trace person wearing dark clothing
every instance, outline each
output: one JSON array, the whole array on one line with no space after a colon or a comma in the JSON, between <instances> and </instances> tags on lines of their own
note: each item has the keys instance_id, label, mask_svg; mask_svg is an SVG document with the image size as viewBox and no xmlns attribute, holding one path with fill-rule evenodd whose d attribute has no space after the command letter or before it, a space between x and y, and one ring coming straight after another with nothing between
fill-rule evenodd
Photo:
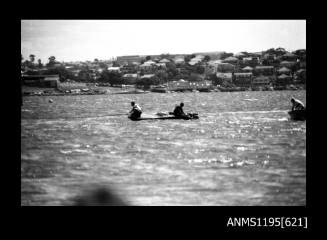
<instances>
[{"instance_id":1,"label":"person wearing dark clothing","mask_svg":"<svg viewBox=\"0 0 327 240\"><path fill-rule=\"evenodd\" d=\"M140 118L142 113L142 109L136 104L135 103L133 100L131 103L132 108L130 112L129 113L129 118L132 119L136 119Z\"/></svg>"},{"instance_id":2,"label":"person wearing dark clothing","mask_svg":"<svg viewBox=\"0 0 327 240\"><path fill-rule=\"evenodd\" d=\"M183 110L184 103L180 103L180 105L176 106L173 112L173 115L177 117L182 117L186 116L186 115Z\"/></svg>"},{"instance_id":3,"label":"person wearing dark clothing","mask_svg":"<svg viewBox=\"0 0 327 240\"><path fill-rule=\"evenodd\" d=\"M291 99L292 107L292 111L297 110L305 110L305 106L304 105L300 100L293 98Z\"/></svg>"}]
</instances>

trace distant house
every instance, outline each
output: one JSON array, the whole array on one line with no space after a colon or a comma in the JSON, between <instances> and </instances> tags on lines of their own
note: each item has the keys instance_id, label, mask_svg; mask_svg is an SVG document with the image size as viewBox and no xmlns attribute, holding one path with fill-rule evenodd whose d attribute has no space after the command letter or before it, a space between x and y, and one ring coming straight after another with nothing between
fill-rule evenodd
<instances>
[{"instance_id":1,"label":"distant house","mask_svg":"<svg viewBox=\"0 0 327 240\"><path fill-rule=\"evenodd\" d=\"M155 64L156 66L166 68L166 63L159 63L161 62Z\"/></svg>"},{"instance_id":2,"label":"distant house","mask_svg":"<svg viewBox=\"0 0 327 240\"><path fill-rule=\"evenodd\" d=\"M82 71L79 69L71 69L69 70L73 75L74 77L78 77L80 72Z\"/></svg>"},{"instance_id":3,"label":"distant house","mask_svg":"<svg viewBox=\"0 0 327 240\"><path fill-rule=\"evenodd\" d=\"M241 62L243 66L246 65L244 66L249 66L254 67L258 65L259 63L259 59L260 61L259 57L245 57L241 60L243 61Z\"/></svg>"},{"instance_id":4,"label":"distant house","mask_svg":"<svg viewBox=\"0 0 327 240\"><path fill-rule=\"evenodd\" d=\"M208 91L213 85L212 86L212 81L205 80L203 81L190 83L193 90L194 89L201 91L206 91L204 90Z\"/></svg>"},{"instance_id":5,"label":"distant house","mask_svg":"<svg viewBox=\"0 0 327 240\"><path fill-rule=\"evenodd\" d=\"M282 55L282 60L284 60L292 62L297 60L298 56L292 53L284 53L286 54Z\"/></svg>"},{"instance_id":6,"label":"distant house","mask_svg":"<svg viewBox=\"0 0 327 240\"><path fill-rule=\"evenodd\" d=\"M253 68L249 66L245 66L247 67L242 68L242 71L247 72L252 72L253 70Z\"/></svg>"},{"instance_id":7,"label":"distant house","mask_svg":"<svg viewBox=\"0 0 327 240\"><path fill-rule=\"evenodd\" d=\"M190 65L194 65L199 63L203 60L202 59L198 58L193 58L187 63Z\"/></svg>"},{"instance_id":8,"label":"distant house","mask_svg":"<svg viewBox=\"0 0 327 240\"><path fill-rule=\"evenodd\" d=\"M241 52L234 54L234 58L235 57L241 60L241 58L242 60L245 56L246 55Z\"/></svg>"},{"instance_id":9,"label":"distant house","mask_svg":"<svg viewBox=\"0 0 327 240\"><path fill-rule=\"evenodd\" d=\"M60 80L60 76L58 75L22 75L22 80L23 84L28 86L43 87L56 88L58 85Z\"/></svg>"},{"instance_id":10,"label":"distant house","mask_svg":"<svg viewBox=\"0 0 327 240\"><path fill-rule=\"evenodd\" d=\"M201 54L194 54L196 55L194 59L199 59L201 62L205 57L205 56Z\"/></svg>"},{"instance_id":11,"label":"distant house","mask_svg":"<svg viewBox=\"0 0 327 240\"><path fill-rule=\"evenodd\" d=\"M221 63L221 60L210 60L207 64L207 68L208 68L215 73L219 70L216 69L218 68L218 64Z\"/></svg>"},{"instance_id":12,"label":"distant house","mask_svg":"<svg viewBox=\"0 0 327 240\"><path fill-rule=\"evenodd\" d=\"M125 80L125 84L135 84L137 82L138 78L138 74L124 74L123 77L124 82Z\"/></svg>"},{"instance_id":13,"label":"distant house","mask_svg":"<svg viewBox=\"0 0 327 240\"><path fill-rule=\"evenodd\" d=\"M207 64L209 65L205 66L205 75L209 75L213 74L217 72L217 67L214 65Z\"/></svg>"},{"instance_id":14,"label":"distant house","mask_svg":"<svg viewBox=\"0 0 327 240\"><path fill-rule=\"evenodd\" d=\"M283 67L278 70L276 71L280 74L290 74L291 72L291 70L285 67Z\"/></svg>"},{"instance_id":15,"label":"distant house","mask_svg":"<svg viewBox=\"0 0 327 240\"><path fill-rule=\"evenodd\" d=\"M168 89L173 90L180 90L191 89L191 84L190 82L183 79L179 79L181 80L168 82Z\"/></svg>"},{"instance_id":16,"label":"distant house","mask_svg":"<svg viewBox=\"0 0 327 240\"><path fill-rule=\"evenodd\" d=\"M120 65L132 64L134 62L141 63L141 62L143 59L144 58L138 55L132 55L130 56L118 56L116 62Z\"/></svg>"},{"instance_id":17,"label":"distant house","mask_svg":"<svg viewBox=\"0 0 327 240\"><path fill-rule=\"evenodd\" d=\"M231 84L232 80L232 73L228 73L218 72L217 71L216 76L218 79L219 80L224 82L227 81L225 82L230 82Z\"/></svg>"},{"instance_id":18,"label":"distant house","mask_svg":"<svg viewBox=\"0 0 327 240\"><path fill-rule=\"evenodd\" d=\"M203 52L193 53L194 55L199 56L200 56L203 60L204 56L209 56L211 60L217 60L221 58L221 55L225 52L218 51L214 51L216 52Z\"/></svg>"},{"instance_id":19,"label":"distant house","mask_svg":"<svg viewBox=\"0 0 327 240\"><path fill-rule=\"evenodd\" d=\"M61 67L63 65L60 63L57 63L53 64L53 67Z\"/></svg>"},{"instance_id":20,"label":"distant house","mask_svg":"<svg viewBox=\"0 0 327 240\"><path fill-rule=\"evenodd\" d=\"M225 59L221 62L226 63L235 64L240 60L238 58L234 57L229 57Z\"/></svg>"},{"instance_id":21,"label":"distant house","mask_svg":"<svg viewBox=\"0 0 327 240\"><path fill-rule=\"evenodd\" d=\"M165 58L162 59L158 62L161 63L169 63L171 61Z\"/></svg>"},{"instance_id":22,"label":"distant house","mask_svg":"<svg viewBox=\"0 0 327 240\"><path fill-rule=\"evenodd\" d=\"M292 77L285 74L281 74L283 75L278 76L275 83L277 85L285 85L290 84L293 80L293 78Z\"/></svg>"},{"instance_id":23,"label":"distant house","mask_svg":"<svg viewBox=\"0 0 327 240\"><path fill-rule=\"evenodd\" d=\"M151 79L155 77L155 74L146 74L144 75L139 78L140 79Z\"/></svg>"},{"instance_id":24,"label":"distant house","mask_svg":"<svg viewBox=\"0 0 327 240\"><path fill-rule=\"evenodd\" d=\"M286 61L282 61L280 64L280 66L287 67L287 68L291 68L297 65L297 62Z\"/></svg>"},{"instance_id":25,"label":"distant house","mask_svg":"<svg viewBox=\"0 0 327 240\"><path fill-rule=\"evenodd\" d=\"M217 72L228 73L228 72L230 73L235 71L235 66L229 63L218 63L217 66Z\"/></svg>"},{"instance_id":26,"label":"distant house","mask_svg":"<svg viewBox=\"0 0 327 240\"><path fill-rule=\"evenodd\" d=\"M124 73L135 73L136 71L136 65L132 64L128 64L126 65L122 66L124 67L120 67L120 71Z\"/></svg>"},{"instance_id":27,"label":"distant house","mask_svg":"<svg viewBox=\"0 0 327 240\"><path fill-rule=\"evenodd\" d=\"M153 65L157 63L151 60L149 60L143 63L146 65Z\"/></svg>"},{"instance_id":28,"label":"distant house","mask_svg":"<svg viewBox=\"0 0 327 240\"><path fill-rule=\"evenodd\" d=\"M273 75L274 73L274 67L272 66L257 66L255 67L253 72L255 76L263 75L266 76Z\"/></svg>"},{"instance_id":29,"label":"distant house","mask_svg":"<svg viewBox=\"0 0 327 240\"><path fill-rule=\"evenodd\" d=\"M181 64L185 63L184 57L175 57L177 58L173 58L175 59L173 60L175 64Z\"/></svg>"},{"instance_id":30,"label":"distant house","mask_svg":"<svg viewBox=\"0 0 327 240\"><path fill-rule=\"evenodd\" d=\"M233 83L238 86L242 86L247 87L245 86L250 86L252 82L252 78L253 74L251 73L234 73L233 78Z\"/></svg>"},{"instance_id":31,"label":"distant house","mask_svg":"<svg viewBox=\"0 0 327 240\"><path fill-rule=\"evenodd\" d=\"M120 72L120 67L108 67L107 71L108 70L109 71L116 72Z\"/></svg>"},{"instance_id":32,"label":"distant house","mask_svg":"<svg viewBox=\"0 0 327 240\"><path fill-rule=\"evenodd\" d=\"M270 84L271 82L271 78L267 76L259 75L261 76L258 76L252 79L252 86L266 86Z\"/></svg>"},{"instance_id":33,"label":"distant house","mask_svg":"<svg viewBox=\"0 0 327 240\"><path fill-rule=\"evenodd\" d=\"M276 55L274 54L267 53L263 55L262 59L265 60L272 60L276 59Z\"/></svg>"}]
</instances>

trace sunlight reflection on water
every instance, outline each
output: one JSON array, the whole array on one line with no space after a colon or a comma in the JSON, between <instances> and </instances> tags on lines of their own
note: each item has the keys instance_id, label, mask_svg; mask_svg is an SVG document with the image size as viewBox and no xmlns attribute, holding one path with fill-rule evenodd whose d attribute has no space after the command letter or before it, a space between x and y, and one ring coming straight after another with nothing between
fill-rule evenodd
<instances>
[{"instance_id":1,"label":"sunlight reflection on water","mask_svg":"<svg viewBox=\"0 0 327 240\"><path fill-rule=\"evenodd\" d=\"M293 95L305 102L305 91L278 91L272 92L195 93L161 94L155 93L132 95L65 96L51 97L54 101L50 107L44 97L25 97L22 109L21 153L22 193L22 205L52 205L69 204L69 199L87 184L96 183L117 187L117 191L131 204L140 205L305 205L306 200L306 123L289 121L287 111L290 107L289 100ZM135 122L128 120L126 116L104 116L108 114L128 112L130 99L135 99L142 107L145 113L153 113L161 111L171 111L174 106L182 100L185 104L185 112L198 112L201 119L192 121L177 120L171 121L148 121ZM258 99L249 101L243 99Z\"/></svg>"}]
</instances>

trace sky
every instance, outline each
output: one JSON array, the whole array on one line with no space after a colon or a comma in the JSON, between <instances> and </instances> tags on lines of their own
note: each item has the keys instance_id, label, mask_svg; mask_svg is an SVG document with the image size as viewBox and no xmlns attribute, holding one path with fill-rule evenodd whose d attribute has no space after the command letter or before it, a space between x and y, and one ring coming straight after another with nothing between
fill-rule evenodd
<instances>
[{"instance_id":1,"label":"sky","mask_svg":"<svg viewBox=\"0 0 327 240\"><path fill-rule=\"evenodd\" d=\"M306 48L306 20L301 20L21 20L21 52L24 59L28 59L30 54L36 55L36 59L41 59L43 63L47 63L50 56L55 56L58 61L83 61L88 60L93 61L96 57L100 60L107 60L113 57L128 55L153 55L165 53L176 54L189 54L197 52L223 51L237 53L242 51L255 52L266 50L272 48L282 47L289 51Z\"/></svg>"}]
</instances>

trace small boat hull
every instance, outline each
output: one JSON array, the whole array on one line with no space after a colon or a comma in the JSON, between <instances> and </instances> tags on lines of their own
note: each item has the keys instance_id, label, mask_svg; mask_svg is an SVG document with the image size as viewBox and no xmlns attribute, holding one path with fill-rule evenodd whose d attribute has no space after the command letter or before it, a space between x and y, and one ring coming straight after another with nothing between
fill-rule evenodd
<instances>
[{"instance_id":1,"label":"small boat hull","mask_svg":"<svg viewBox=\"0 0 327 240\"><path fill-rule=\"evenodd\" d=\"M199 119L198 114L194 113L190 113L182 117L177 117L170 115L144 115L139 118L135 119L133 119L129 118L133 121L150 120L174 120L179 119L188 120Z\"/></svg>"},{"instance_id":2,"label":"small boat hull","mask_svg":"<svg viewBox=\"0 0 327 240\"><path fill-rule=\"evenodd\" d=\"M306 120L306 110L292 110L294 111L289 111L288 113L290 116L292 120L297 120L302 121Z\"/></svg>"}]
</instances>

